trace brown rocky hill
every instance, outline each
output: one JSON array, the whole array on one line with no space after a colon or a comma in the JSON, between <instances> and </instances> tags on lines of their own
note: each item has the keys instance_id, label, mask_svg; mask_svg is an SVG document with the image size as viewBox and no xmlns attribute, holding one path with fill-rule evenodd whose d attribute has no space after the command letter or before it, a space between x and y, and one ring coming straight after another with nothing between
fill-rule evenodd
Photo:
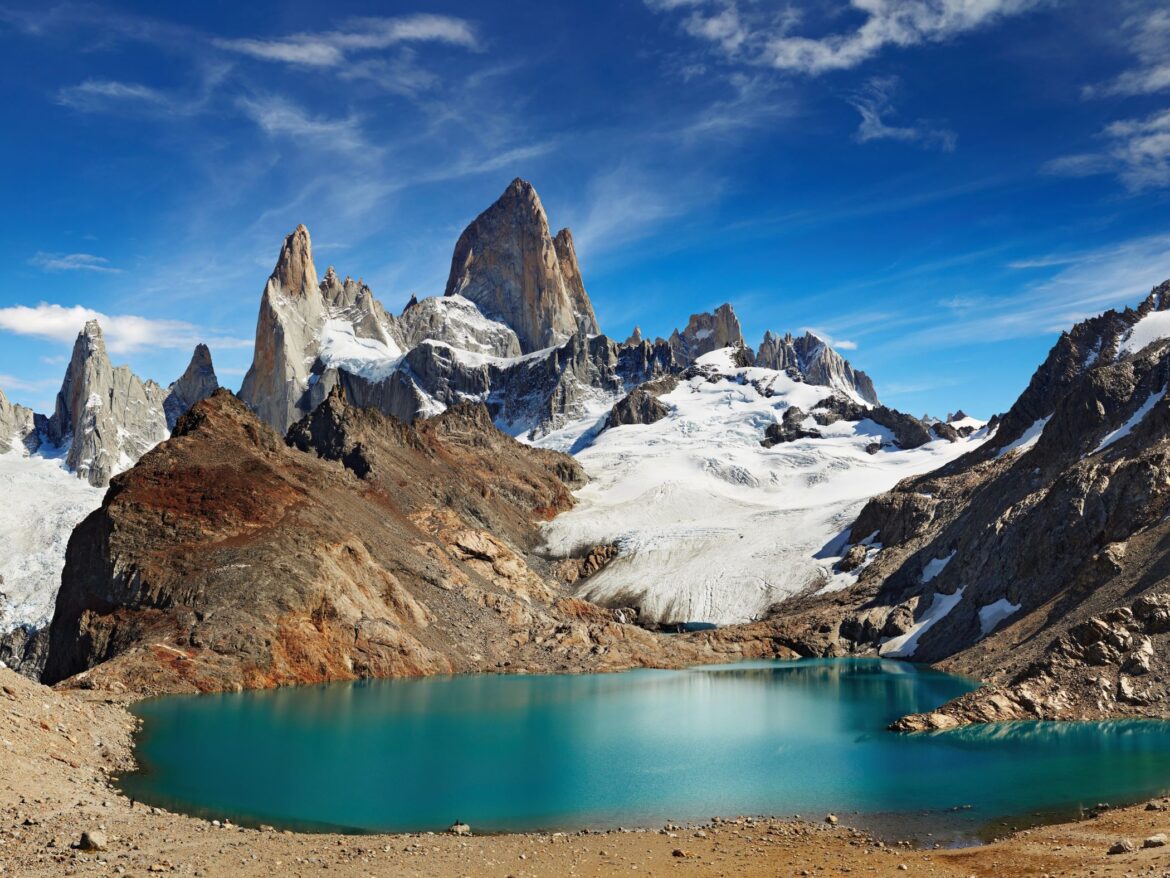
<instances>
[{"instance_id":1,"label":"brown rocky hill","mask_svg":"<svg viewBox=\"0 0 1170 878\"><path fill-rule=\"evenodd\" d=\"M227 391L220 391L180 419L173 437L114 480L102 506L76 529L71 541L50 635L45 682L149 692L222 690L373 676L395 676L502 669L585 670L697 661L712 654L696 640L666 639L618 621L622 614L566 598L547 563L535 553L539 523L572 505L570 489L584 480L582 469L568 456L524 446L494 429L483 406L457 405L438 417L407 426L375 411L350 407L337 390L283 439Z\"/></svg>"},{"instance_id":2,"label":"brown rocky hill","mask_svg":"<svg viewBox=\"0 0 1170 878\"><path fill-rule=\"evenodd\" d=\"M991 684L927 718L913 718L904 728L943 726L962 722L1025 718L1075 719L1122 715L1170 715L1170 527L1170 339L1159 333L1170 298L1170 283L1157 287L1138 308L1096 316L1064 333L988 442L936 472L907 480L867 503L850 531L853 564L871 556L864 543L881 547L850 591L784 608L784 616L764 625L779 642L806 654L832 655L876 653L932 662Z\"/></svg>"}]
</instances>

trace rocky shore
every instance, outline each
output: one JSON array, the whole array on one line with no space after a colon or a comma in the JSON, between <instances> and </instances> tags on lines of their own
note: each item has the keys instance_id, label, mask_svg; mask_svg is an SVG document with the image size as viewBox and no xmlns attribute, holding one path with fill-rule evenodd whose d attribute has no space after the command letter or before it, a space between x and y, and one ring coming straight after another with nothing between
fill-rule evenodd
<instances>
[{"instance_id":1,"label":"rocky shore","mask_svg":"<svg viewBox=\"0 0 1170 878\"><path fill-rule=\"evenodd\" d=\"M716 818L703 825L598 832L517 834L486 836L456 834L366 835L303 834L187 817L129 801L114 789L111 778L132 766L131 737L136 723L120 699L92 691L56 691L0 668L0 875L27 876L94 875L286 876L335 875L484 876L488 878L582 875L802 876L858 873L881 876L1080 876L1169 875L1162 833L1170 832L1170 804L1166 799L1130 808L1100 811L1077 822L1024 830L992 844L941 851L878 838L839 819L818 815L815 820L751 817Z\"/></svg>"}]
</instances>

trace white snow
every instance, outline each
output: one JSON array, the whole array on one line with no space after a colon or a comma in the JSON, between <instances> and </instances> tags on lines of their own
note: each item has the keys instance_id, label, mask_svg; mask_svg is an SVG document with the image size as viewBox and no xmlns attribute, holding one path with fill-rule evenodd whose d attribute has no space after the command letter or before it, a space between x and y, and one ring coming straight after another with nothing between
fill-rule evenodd
<instances>
[{"instance_id":1,"label":"white snow","mask_svg":"<svg viewBox=\"0 0 1170 878\"><path fill-rule=\"evenodd\" d=\"M996 629L1000 623L1021 609L1022 604L1013 604L1005 597L983 607L979 611L979 616L981 632L981 637L985 637Z\"/></svg>"},{"instance_id":2,"label":"white snow","mask_svg":"<svg viewBox=\"0 0 1170 878\"><path fill-rule=\"evenodd\" d=\"M93 487L64 468L64 461L39 454L29 457L15 451L0 456L0 523L0 576L4 577L0 589L0 631L6 631L23 624L42 626L50 620L63 567L67 542L74 527L101 503L105 490Z\"/></svg>"},{"instance_id":3,"label":"white snow","mask_svg":"<svg viewBox=\"0 0 1170 878\"><path fill-rule=\"evenodd\" d=\"M954 557L957 551L955 550L945 557L930 560L925 566L920 580L924 583L931 582L947 565Z\"/></svg>"},{"instance_id":4,"label":"white snow","mask_svg":"<svg viewBox=\"0 0 1170 878\"><path fill-rule=\"evenodd\" d=\"M905 634L884 641L879 648L879 656L892 658L909 658L915 654L919 640L922 635L951 612L961 602L965 587L961 587L953 594L936 593L933 597L931 605L926 612Z\"/></svg>"},{"instance_id":5,"label":"white snow","mask_svg":"<svg viewBox=\"0 0 1170 878\"><path fill-rule=\"evenodd\" d=\"M1153 408L1160 401L1165 397L1167 388L1165 386L1162 390L1151 394L1139 409L1119 428L1106 435L1092 453L1097 453L1130 434L1134 427L1136 427Z\"/></svg>"},{"instance_id":6,"label":"white snow","mask_svg":"<svg viewBox=\"0 0 1170 878\"><path fill-rule=\"evenodd\" d=\"M698 364L719 368L719 381L696 377L660 398L671 410L667 417L650 425L627 425L605 431L576 456L592 479L578 494L578 505L545 526L549 551L561 557L601 543L617 543L620 556L583 585L582 596L603 602L637 604L646 620L733 623L760 618L773 603L801 591L844 588L856 580L857 571L843 575L832 568L846 541L836 542L836 557L828 557L828 545L848 527L866 500L906 477L935 469L977 445L984 437L952 443L939 440L914 450L885 450L870 456L865 446L893 438L868 420L857 423L840 422L822 431L828 435L764 448L759 444L768 425L780 420L790 405L809 411L832 390L791 380L785 373L759 368L735 368L731 364L732 351L725 349L701 357ZM536 444L564 444L554 433Z\"/></svg>"},{"instance_id":7,"label":"white snow","mask_svg":"<svg viewBox=\"0 0 1170 878\"><path fill-rule=\"evenodd\" d=\"M1118 357L1137 352L1143 349L1153 342L1170 337L1170 311L1152 311L1138 321L1132 328L1129 333L1119 346Z\"/></svg>"},{"instance_id":8,"label":"white snow","mask_svg":"<svg viewBox=\"0 0 1170 878\"><path fill-rule=\"evenodd\" d=\"M325 323L321 333L318 355L324 367L340 369L374 382L383 380L392 374L404 355L393 342L357 336L352 321L341 318L330 318Z\"/></svg>"},{"instance_id":9,"label":"white snow","mask_svg":"<svg viewBox=\"0 0 1170 878\"><path fill-rule=\"evenodd\" d=\"M1001 458L1015 450L1024 453L1032 448L1037 443L1052 415L1050 415L1036 421L1016 440L998 451L996 457Z\"/></svg>"},{"instance_id":10,"label":"white snow","mask_svg":"<svg viewBox=\"0 0 1170 878\"><path fill-rule=\"evenodd\" d=\"M987 422L971 416L965 417L948 422L951 426L957 430L967 427L977 431L985 427Z\"/></svg>"}]
</instances>

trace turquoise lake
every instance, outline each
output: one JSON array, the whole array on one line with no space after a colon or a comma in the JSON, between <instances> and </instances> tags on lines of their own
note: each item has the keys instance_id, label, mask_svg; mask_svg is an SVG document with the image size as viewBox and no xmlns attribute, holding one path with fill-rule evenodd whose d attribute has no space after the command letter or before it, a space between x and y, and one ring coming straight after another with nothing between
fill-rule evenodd
<instances>
[{"instance_id":1,"label":"turquoise lake","mask_svg":"<svg viewBox=\"0 0 1170 878\"><path fill-rule=\"evenodd\" d=\"M902 663L874 660L742 663L674 671L645 670L589 676L479 676L358 682L235 694L167 697L139 703L132 709L145 721L136 750L141 769L120 779L121 789L138 800L210 817L291 828L366 831L438 830L459 818L478 831L607 828L750 814L822 816L830 810L853 822L948 841L974 837L999 821L1065 816L1082 806L1135 801L1170 789L1170 723L1136 721L1087 724L1015 724L907 736L884 730L897 716L934 708L973 687L970 681Z\"/></svg>"}]
</instances>

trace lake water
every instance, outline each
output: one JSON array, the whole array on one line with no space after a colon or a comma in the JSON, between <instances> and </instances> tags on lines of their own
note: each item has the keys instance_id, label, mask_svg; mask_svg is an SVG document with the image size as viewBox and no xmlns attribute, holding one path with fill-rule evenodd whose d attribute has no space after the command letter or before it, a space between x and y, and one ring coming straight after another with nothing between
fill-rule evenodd
<instances>
[{"instance_id":1,"label":"lake water","mask_svg":"<svg viewBox=\"0 0 1170 878\"><path fill-rule=\"evenodd\" d=\"M803 815L819 819L830 810L849 822L949 841L972 837L1001 820L1066 815L1083 805L1134 801L1170 789L1170 724L1135 721L1089 724L1015 724L908 736L884 730L900 715L931 709L973 687L968 680L897 662L872 660L743 663L675 671L641 670L605 676L483 676L358 682L235 694L167 697L143 702L132 708L145 722L137 747L140 771L120 779L121 789L138 800L211 817L294 828L393 831L440 830L459 818L478 831L650 826L738 814Z\"/></svg>"}]
</instances>

